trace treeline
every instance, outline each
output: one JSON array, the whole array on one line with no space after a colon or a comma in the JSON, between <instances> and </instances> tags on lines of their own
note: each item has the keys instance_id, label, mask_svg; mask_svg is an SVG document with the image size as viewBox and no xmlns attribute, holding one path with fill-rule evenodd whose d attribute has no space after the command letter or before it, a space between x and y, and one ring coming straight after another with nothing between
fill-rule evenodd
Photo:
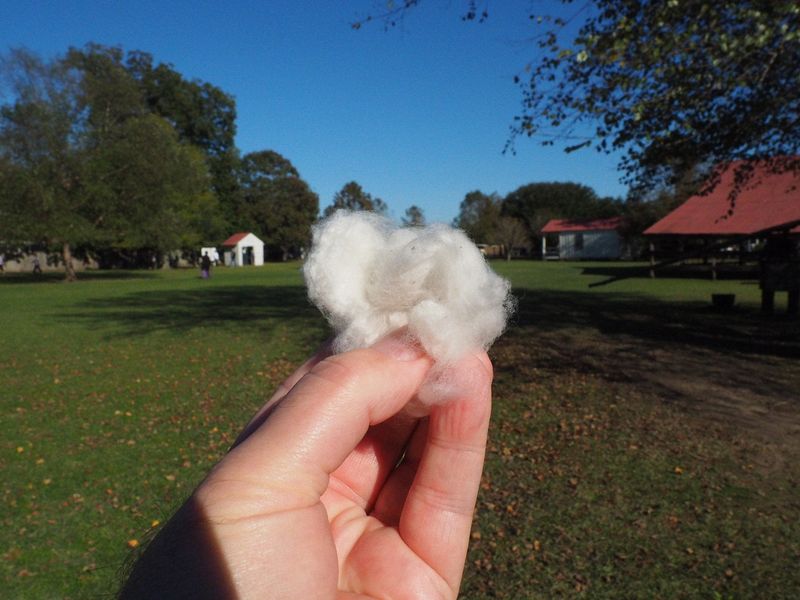
<instances>
[{"instance_id":1,"label":"treeline","mask_svg":"<svg viewBox=\"0 0 800 600\"><path fill-rule=\"evenodd\" d=\"M252 231L265 241L268 258L283 260L300 255L309 242L310 227L320 213L319 199L289 160L269 148L243 155L235 145L236 107L234 97L210 83L187 79L168 64L156 63L148 53L90 44L47 61L21 48L0 57L0 253L27 247L37 247L60 253L68 279L74 279L72 256L90 257L103 266L139 267L161 265L174 250L195 256L201 246L215 246L235 231ZM538 248L539 229L551 218L591 219L626 214L629 235L635 235L672 207L674 194L665 192L653 203L600 197L589 187L574 183L534 183L519 188L505 197L476 191L466 195L454 224L464 229L477 243L494 244L509 248ZM323 214L342 208L388 213L387 204L351 180L336 194ZM424 225L424 213L412 204L401 219L405 225Z\"/></svg>"},{"instance_id":2,"label":"treeline","mask_svg":"<svg viewBox=\"0 0 800 600\"><path fill-rule=\"evenodd\" d=\"M286 258L307 244L309 225L318 217L319 200L288 159L269 149L242 156L235 145L236 107L233 97L210 83L186 79L169 64L155 63L150 54L91 44L47 61L24 49L13 50L0 58L2 89L0 109L0 244L7 250L19 245L37 245L61 253L69 278L73 278L72 254L90 255L104 265L141 266L163 261L168 252L182 249L191 252L204 245L215 245L234 231L251 230L264 239L270 255Z\"/></svg>"},{"instance_id":3,"label":"treeline","mask_svg":"<svg viewBox=\"0 0 800 600\"><path fill-rule=\"evenodd\" d=\"M463 229L476 243L499 246L508 258L516 250L521 250L525 253L536 254L541 246L541 229L550 219L592 220L623 216L621 233L635 253L636 243L643 230L661 218L690 194L690 189L661 189L645 199L629 198L625 201L619 198L601 197L589 186L571 182L529 183L503 197L478 191L468 193L460 205L459 214L453 224Z\"/></svg>"}]
</instances>

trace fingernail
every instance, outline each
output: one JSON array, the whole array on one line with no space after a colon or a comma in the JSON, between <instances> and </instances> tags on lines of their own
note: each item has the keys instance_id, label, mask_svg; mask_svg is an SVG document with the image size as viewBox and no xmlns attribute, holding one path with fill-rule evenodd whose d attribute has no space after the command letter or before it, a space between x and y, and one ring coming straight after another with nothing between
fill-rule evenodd
<instances>
[{"instance_id":1,"label":"fingernail","mask_svg":"<svg viewBox=\"0 0 800 600\"><path fill-rule=\"evenodd\" d=\"M384 337L373 345L373 349L398 361L410 361L417 360L426 354L417 341L412 338L405 332L395 332Z\"/></svg>"}]
</instances>

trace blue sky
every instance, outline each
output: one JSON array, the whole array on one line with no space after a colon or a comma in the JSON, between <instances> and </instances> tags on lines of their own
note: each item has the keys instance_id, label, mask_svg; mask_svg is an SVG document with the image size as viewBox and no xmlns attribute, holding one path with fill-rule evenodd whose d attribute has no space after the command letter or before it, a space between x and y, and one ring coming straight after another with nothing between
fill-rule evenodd
<instances>
[{"instance_id":1,"label":"blue sky","mask_svg":"<svg viewBox=\"0 0 800 600\"><path fill-rule=\"evenodd\" d=\"M473 190L504 195L527 183L542 181L574 181L591 186L601 195L625 196L615 158L587 150L567 155L559 147L543 147L535 140L519 139L516 155L502 153L513 117L520 109L521 95L513 80L536 55L528 14L531 4L539 10L559 3L511 0L489 3L490 19L482 24L461 22L466 0L428 0L390 31L375 22L355 31L349 24L385 3L371 0L258 1L52 1L0 2L0 38L3 50L22 45L48 58L89 41L152 53L156 61L170 63L186 77L208 81L236 97L238 116L237 144L243 153L271 148L292 161L326 207L343 184L353 180L388 203L391 215L399 219L410 204L421 205L429 221L452 221L465 194Z\"/></svg>"}]
</instances>

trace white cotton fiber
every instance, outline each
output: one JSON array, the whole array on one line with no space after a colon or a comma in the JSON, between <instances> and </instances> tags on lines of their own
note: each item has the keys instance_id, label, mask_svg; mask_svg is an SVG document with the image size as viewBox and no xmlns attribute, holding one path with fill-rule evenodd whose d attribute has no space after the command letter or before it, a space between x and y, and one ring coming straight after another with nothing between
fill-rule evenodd
<instances>
[{"instance_id":1,"label":"white cotton fiber","mask_svg":"<svg viewBox=\"0 0 800 600\"><path fill-rule=\"evenodd\" d=\"M489 267L481 253L462 231L440 224L425 227L399 228L391 221L374 213L339 211L314 226L312 247L303 269L310 299L320 308L335 330L334 349L338 352L369 346L385 335L404 326L421 344L429 355L442 365L453 363L471 350L487 349L502 332L513 305L509 282L499 276Z\"/></svg>"}]
</instances>

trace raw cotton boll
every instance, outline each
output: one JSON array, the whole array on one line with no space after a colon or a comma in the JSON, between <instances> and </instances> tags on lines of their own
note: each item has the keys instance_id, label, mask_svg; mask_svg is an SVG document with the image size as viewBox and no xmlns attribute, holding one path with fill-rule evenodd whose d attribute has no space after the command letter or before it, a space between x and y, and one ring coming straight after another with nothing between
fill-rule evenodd
<instances>
[{"instance_id":1,"label":"raw cotton boll","mask_svg":"<svg viewBox=\"0 0 800 600\"><path fill-rule=\"evenodd\" d=\"M462 231L440 224L419 228L399 228L389 220L373 213L338 211L314 227L312 247L303 269L310 299L319 307L337 333L333 348L338 352L369 346L388 333L404 327L417 339L429 355L441 364L454 363L471 350L488 348L504 329L507 317L513 309L509 283L490 268L479 250Z\"/></svg>"}]
</instances>

